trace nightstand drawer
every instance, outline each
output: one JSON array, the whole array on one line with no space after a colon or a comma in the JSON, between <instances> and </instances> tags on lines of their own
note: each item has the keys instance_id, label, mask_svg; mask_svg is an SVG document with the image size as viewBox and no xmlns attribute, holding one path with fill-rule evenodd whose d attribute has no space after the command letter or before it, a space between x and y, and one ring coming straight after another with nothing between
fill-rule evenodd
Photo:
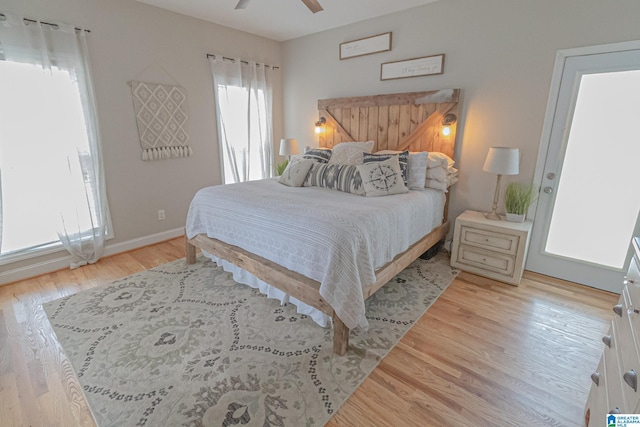
<instances>
[{"instance_id":1,"label":"nightstand drawer","mask_svg":"<svg viewBox=\"0 0 640 427\"><path fill-rule=\"evenodd\" d=\"M458 252L457 262L482 269L491 271L508 276L513 276L514 271L515 259L514 257L497 253L479 248L466 245L460 245Z\"/></svg>"},{"instance_id":2,"label":"nightstand drawer","mask_svg":"<svg viewBox=\"0 0 640 427\"><path fill-rule=\"evenodd\" d=\"M496 251L505 254L512 255L516 255L519 242L519 236L499 233L466 226L462 225L461 230L460 243Z\"/></svg>"}]
</instances>

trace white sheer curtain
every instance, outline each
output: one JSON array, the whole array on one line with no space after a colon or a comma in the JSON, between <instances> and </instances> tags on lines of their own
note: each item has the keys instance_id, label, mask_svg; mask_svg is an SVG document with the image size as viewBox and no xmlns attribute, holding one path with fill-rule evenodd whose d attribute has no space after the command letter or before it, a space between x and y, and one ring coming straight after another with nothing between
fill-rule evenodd
<instances>
[{"instance_id":1,"label":"white sheer curtain","mask_svg":"<svg viewBox=\"0 0 640 427\"><path fill-rule=\"evenodd\" d=\"M212 70L217 111L217 120L223 183L234 183L273 177L272 95L273 68L250 61L243 61L239 59L226 59L219 55L210 55L209 59Z\"/></svg>"},{"instance_id":2,"label":"white sheer curtain","mask_svg":"<svg viewBox=\"0 0 640 427\"><path fill-rule=\"evenodd\" d=\"M29 21L19 16L5 14L5 18L0 21L0 60L23 64L25 73L41 71L37 81L43 88L25 88L24 97L33 104L33 109L49 108L43 116L50 119L55 117L56 122L52 124L33 122L32 126L48 126L46 146L52 150L44 160L54 174L41 170L33 170L44 185L49 185L55 194L43 203L42 215L51 214L57 217L58 229L57 233L61 243L72 255L72 268L98 261L103 252L105 239L109 226L108 209L96 105L88 60L87 42L85 32L63 23L49 24ZM15 133L11 136L3 135L7 144L34 144L38 143Z\"/></svg>"},{"instance_id":3,"label":"white sheer curtain","mask_svg":"<svg viewBox=\"0 0 640 427\"><path fill-rule=\"evenodd\" d=\"M3 227L3 216L4 218L3 211L3 205L2 200L3 202L2 191L2 170L0 166L0 252L2 247Z\"/></svg>"}]
</instances>

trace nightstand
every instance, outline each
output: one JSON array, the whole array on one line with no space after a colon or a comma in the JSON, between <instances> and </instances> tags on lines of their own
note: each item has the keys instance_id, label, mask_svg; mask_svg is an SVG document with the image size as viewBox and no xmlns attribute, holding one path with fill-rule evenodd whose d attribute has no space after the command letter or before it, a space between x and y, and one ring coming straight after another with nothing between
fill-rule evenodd
<instances>
[{"instance_id":1,"label":"nightstand","mask_svg":"<svg viewBox=\"0 0 640 427\"><path fill-rule=\"evenodd\" d=\"M468 210L456 218L451 258L451 266L479 275L514 285L519 285L523 273L532 225L531 220L520 223L485 219L484 213Z\"/></svg>"}]
</instances>

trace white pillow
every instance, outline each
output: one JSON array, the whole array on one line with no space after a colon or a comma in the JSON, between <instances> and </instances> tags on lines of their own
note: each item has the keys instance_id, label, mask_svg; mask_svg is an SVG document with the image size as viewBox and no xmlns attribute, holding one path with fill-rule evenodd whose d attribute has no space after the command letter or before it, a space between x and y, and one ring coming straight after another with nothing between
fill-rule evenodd
<instances>
[{"instance_id":1,"label":"white pillow","mask_svg":"<svg viewBox=\"0 0 640 427\"><path fill-rule=\"evenodd\" d=\"M428 168L426 171L426 178L431 179L437 180L445 182L452 176L457 176L458 170L452 167L448 169L441 167Z\"/></svg>"},{"instance_id":2,"label":"white pillow","mask_svg":"<svg viewBox=\"0 0 640 427\"><path fill-rule=\"evenodd\" d=\"M278 179L278 182L291 187L298 187L302 186L309 171L314 163L314 160L308 159L292 159L289 162L285 170Z\"/></svg>"},{"instance_id":3,"label":"white pillow","mask_svg":"<svg viewBox=\"0 0 640 427\"><path fill-rule=\"evenodd\" d=\"M408 163L408 187L412 190L424 190L427 171L427 167L426 166L428 157L428 153L426 152L411 153L409 154Z\"/></svg>"},{"instance_id":4,"label":"white pillow","mask_svg":"<svg viewBox=\"0 0 640 427\"><path fill-rule=\"evenodd\" d=\"M449 187L456 183L458 180L458 176L456 175L447 179L447 181L441 181L427 178L425 182L425 187L435 189L442 191L446 193Z\"/></svg>"},{"instance_id":5,"label":"white pillow","mask_svg":"<svg viewBox=\"0 0 640 427\"><path fill-rule=\"evenodd\" d=\"M445 154L440 152L428 152L427 168L438 167L442 167L449 168L454 166L454 160L449 157ZM395 154L401 151L389 150L382 150L375 153L380 154ZM410 154L417 153L415 152L410 152Z\"/></svg>"},{"instance_id":6,"label":"white pillow","mask_svg":"<svg viewBox=\"0 0 640 427\"><path fill-rule=\"evenodd\" d=\"M332 154L329 160L329 164L341 164L356 165L363 164L363 153L370 153L374 145L374 141L369 141L365 142L345 142L335 145L332 149Z\"/></svg>"},{"instance_id":7,"label":"white pillow","mask_svg":"<svg viewBox=\"0 0 640 427\"><path fill-rule=\"evenodd\" d=\"M427 178L425 183L425 187L434 189L439 190L445 192L447 192L447 183L442 181L435 180Z\"/></svg>"},{"instance_id":8,"label":"white pillow","mask_svg":"<svg viewBox=\"0 0 640 427\"><path fill-rule=\"evenodd\" d=\"M368 163L360 165L355 165L362 179L365 192L365 196L369 197L374 196L383 196L408 192L407 188L404 184L400 167L398 156L394 156L384 161Z\"/></svg>"},{"instance_id":9,"label":"white pillow","mask_svg":"<svg viewBox=\"0 0 640 427\"><path fill-rule=\"evenodd\" d=\"M441 166L447 168L453 167L455 161L443 153L437 152L429 152L427 164L428 169L429 168L437 167Z\"/></svg>"}]
</instances>

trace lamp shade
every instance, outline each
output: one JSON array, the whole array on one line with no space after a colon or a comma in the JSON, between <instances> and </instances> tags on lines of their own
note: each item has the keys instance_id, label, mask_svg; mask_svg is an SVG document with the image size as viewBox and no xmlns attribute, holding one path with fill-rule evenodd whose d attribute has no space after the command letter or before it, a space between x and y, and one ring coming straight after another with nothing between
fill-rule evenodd
<instances>
[{"instance_id":1,"label":"lamp shade","mask_svg":"<svg viewBox=\"0 0 640 427\"><path fill-rule=\"evenodd\" d=\"M500 147L491 147L488 153L483 166L483 171L503 175L517 175L519 172L519 162L520 154L518 148Z\"/></svg>"},{"instance_id":2,"label":"lamp shade","mask_svg":"<svg viewBox=\"0 0 640 427\"><path fill-rule=\"evenodd\" d=\"M299 153L298 149L297 140L295 139L281 139L279 151L279 155L284 156L288 156L295 155Z\"/></svg>"}]
</instances>

